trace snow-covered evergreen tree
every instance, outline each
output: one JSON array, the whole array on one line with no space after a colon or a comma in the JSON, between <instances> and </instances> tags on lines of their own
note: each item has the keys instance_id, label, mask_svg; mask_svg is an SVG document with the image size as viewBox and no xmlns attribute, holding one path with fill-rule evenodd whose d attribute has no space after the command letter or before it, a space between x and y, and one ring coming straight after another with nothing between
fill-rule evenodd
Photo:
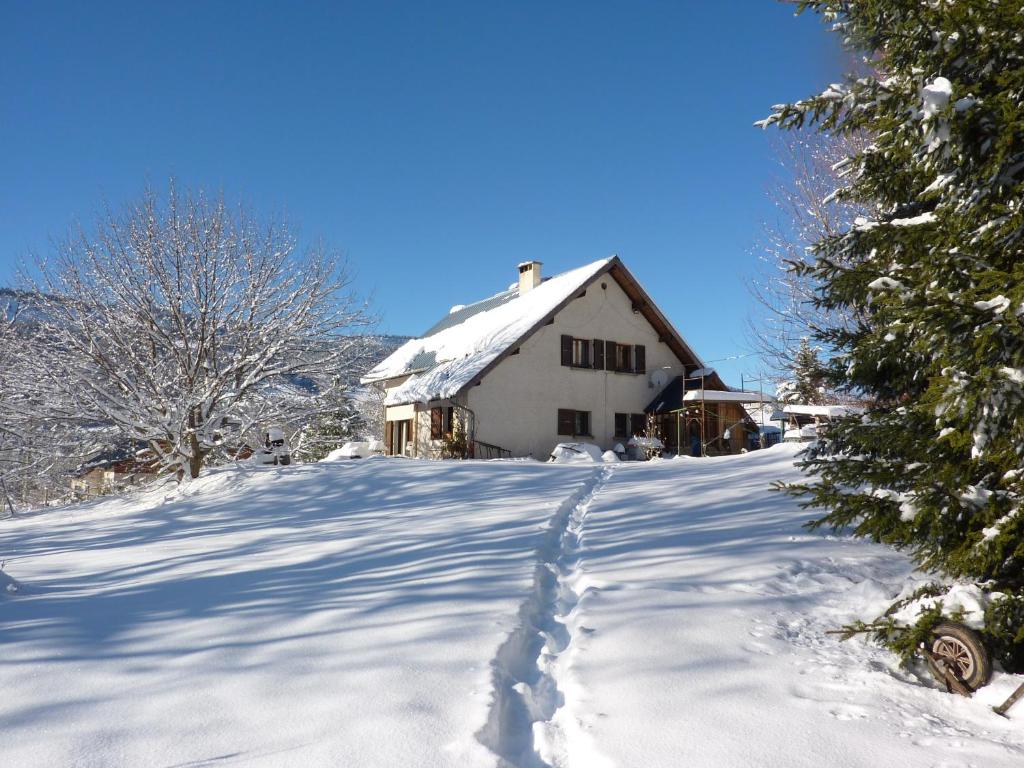
<instances>
[{"instance_id":1,"label":"snow-covered evergreen tree","mask_svg":"<svg viewBox=\"0 0 1024 768\"><path fill-rule=\"evenodd\" d=\"M802 102L776 106L763 124L794 128L807 124L841 135L856 132L874 137L870 146L847 159L842 169L851 183L836 194L872 207L849 230L818 242L810 272L821 285L820 307L857 311L858 325L824 332L819 340L838 352L831 371L836 383L871 400L867 414L835 427L805 464L815 477L797 490L827 512L817 524L852 527L855 532L909 551L921 565L945 575L984 582L1006 595L990 606L986 630L1005 658L1024 662L1024 609L1020 595L1024 587L1024 253L1024 15L1019 0L807 0L797 5L821 13L853 48L871 53L875 75L847 79Z\"/></svg>"},{"instance_id":2,"label":"snow-covered evergreen tree","mask_svg":"<svg viewBox=\"0 0 1024 768\"><path fill-rule=\"evenodd\" d=\"M365 428L365 423L354 402L346 393L340 391L329 397L329 401L323 404L322 409L314 413L301 431L296 454L299 459L305 461L317 461L325 457L333 450L340 447L347 441L359 439Z\"/></svg>"},{"instance_id":3,"label":"snow-covered evergreen tree","mask_svg":"<svg viewBox=\"0 0 1024 768\"><path fill-rule=\"evenodd\" d=\"M817 349L811 345L807 337L801 339L799 346L789 367L789 377L781 382L777 389L777 398L784 403L815 405L825 403L825 369L819 358Z\"/></svg>"}]
</instances>

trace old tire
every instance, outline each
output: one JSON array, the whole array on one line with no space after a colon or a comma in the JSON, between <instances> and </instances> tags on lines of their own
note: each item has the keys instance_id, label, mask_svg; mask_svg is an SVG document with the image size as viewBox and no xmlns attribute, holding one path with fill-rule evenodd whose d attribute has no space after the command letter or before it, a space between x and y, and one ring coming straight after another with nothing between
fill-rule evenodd
<instances>
[{"instance_id":1,"label":"old tire","mask_svg":"<svg viewBox=\"0 0 1024 768\"><path fill-rule=\"evenodd\" d=\"M991 674L991 661L988 653L978 634L967 626L953 622L944 622L937 625L932 629L930 650L936 656L945 661L960 680L973 691L988 684ZM946 685L946 679L942 669L931 657L926 657L930 672L941 684Z\"/></svg>"}]
</instances>

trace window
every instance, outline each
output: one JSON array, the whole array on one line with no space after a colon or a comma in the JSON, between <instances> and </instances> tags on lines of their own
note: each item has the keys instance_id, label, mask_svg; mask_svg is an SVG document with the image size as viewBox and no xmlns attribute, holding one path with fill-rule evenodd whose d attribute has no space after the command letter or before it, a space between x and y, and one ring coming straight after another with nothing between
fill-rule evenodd
<instances>
[{"instance_id":1,"label":"window","mask_svg":"<svg viewBox=\"0 0 1024 768\"><path fill-rule=\"evenodd\" d=\"M614 348L613 369L619 372L624 372L631 369L632 357L632 349L630 345L616 344Z\"/></svg>"},{"instance_id":2,"label":"window","mask_svg":"<svg viewBox=\"0 0 1024 768\"><path fill-rule=\"evenodd\" d=\"M572 365L575 367L590 367L590 348L591 344L590 340L578 339L573 338L573 344Z\"/></svg>"},{"instance_id":3,"label":"window","mask_svg":"<svg viewBox=\"0 0 1024 768\"><path fill-rule=\"evenodd\" d=\"M618 372L636 373L641 374L645 372L646 365L644 345L634 345L622 344L607 340L605 344L605 353L606 369Z\"/></svg>"},{"instance_id":4,"label":"window","mask_svg":"<svg viewBox=\"0 0 1024 768\"><path fill-rule=\"evenodd\" d=\"M446 434L451 434L453 430L454 407L435 407L431 409L431 426L430 439L437 440L443 439Z\"/></svg>"},{"instance_id":5,"label":"window","mask_svg":"<svg viewBox=\"0 0 1024 768\"><path fill-rule=\"evenodd\" d=\"M584 411L578 411L570 409L558 409L557 416L557 435L580 436L590 436L590 412Z\"/></svg>"},{"instance_id":6,"label":"window","mask_svg":"<svg viewBox=\"0 0 1024 768\"><path fill-rule=\"evenodd\" d=\"M592 344L591 340L575 338L568 335L561 335L561 364L565 366L581 368L591 368L591 348Z\"/></svg>"},{"instance_id":7,"label":"window","mask_svg":"<svg viewBox=\"0 0 1024 768\"><path fill-rule=\"evenodd\" d=\"M628 438L634 436L640 436L646 431L647 423L647 418L645 414L641 413L615 413L615 438Z\"/></svg>"},{"instance_id":8,"label":"window","mask_svg":"<svg viewBox=\"0 0 1024 768\"><path fill-rule=\"evenodd\" d=\"M576 430L574 434L579 435L590 435L590 412L580 411L575 411L575 428Z\"/></svg>"},{"instance_id":9,"label":"window","mask_svg":"<svg viewBox=\"0 0 1024 768\"><path fill-rule=\"evenodd\" d=\"M645 345L631 345L597 339L582 339L566 335L561 335L561 364L566 367L587 368L641 374L646 371Z\"/></svg>"}]
</instances>

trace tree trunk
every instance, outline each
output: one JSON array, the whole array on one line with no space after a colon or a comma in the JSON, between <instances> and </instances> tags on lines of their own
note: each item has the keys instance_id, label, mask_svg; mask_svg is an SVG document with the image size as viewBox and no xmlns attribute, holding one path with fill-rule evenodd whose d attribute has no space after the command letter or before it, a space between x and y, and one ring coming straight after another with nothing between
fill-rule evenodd
<instances>
[{"instance_id":1,"label":"tree trunk","mask_svg":"<svg viewBox=\"0 0 1024 768\"><path fill-rule=\"evenodd\" d=\"M190 450L189 465L190 478L194 479L199 476L204 456L201 450L200 443L198 436L199 422L199 406L190 409L189 416L189 425L190 429L188 437Z\"/></svg>"}]
</instances>

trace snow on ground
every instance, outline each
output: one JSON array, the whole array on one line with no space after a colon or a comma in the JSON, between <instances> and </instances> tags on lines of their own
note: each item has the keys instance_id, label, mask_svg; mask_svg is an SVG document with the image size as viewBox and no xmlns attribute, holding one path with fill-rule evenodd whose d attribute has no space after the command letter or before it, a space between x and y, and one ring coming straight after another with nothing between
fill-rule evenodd
<instances>
[{"instance_id":1,"label":"snow on ground","mask_svg":"<svg viewBox=\"0 0 1024 768\"><path fill-rule=\"evenodd\" d=\"M782 494L764 492L770 481L796 477L790 461L800 446L787 445L743 456L620 465L585 513L580 540L564 580L573 593L566 618L574 643L553 662L567 704L550 727L552 751L564 765L763 767L952 766L1020 766L1024 760L1024 710L1010 713L1015 723L990 712L1024 679L1003 675L970 700L946 694L897 666L893 655L856 639L843 643L824 631L882 612L912 573L906 561L880 545L804 532L798 523L809 516Z\"/></svg>"},{"instance_id":2,"label":"snow on ground","mask_svg":"<svg viewBox=\"0 0 1024 768\"><path fill-rule=\"evenodd\" d=\"M373 459L284 468L232 469L193 483L186 495L149 508L144 502L94 504L0 525L0 551L8 573L22 584L17 597L0 597L0 766L336 765L355 766L490 766L495 760L473 735L485 725L493 686L492 656L516 625L518 608L531 589L543 525L588 476L573 468L519 463L434 463Z\"/></svg>"},{"instance_id":3,"label":"snow on ground","mask_svg":"<svg viewBox=\"0 0 1024 768\"><path fill-rule=\"evenodd\" d=\"M6 559L0 609L0 764L23 766L325 765L366 766L768 766L1017 766L1024 757L1023 708L1004 721L990 711L1020 680L1003 674L971 701L945 694L896 666L890 654L857 640L841 643L823 631L882 609L911 574L904 559L879 546L802 531L807 514L786 497L766 490L770 481L793 476L793 445L741 456L632 464L544 465L531 462L426 462L383 458L283 468L243 467L214 472L185 489L52 511L0 525L0 559Z\"/></svg>"}]
</instances>

